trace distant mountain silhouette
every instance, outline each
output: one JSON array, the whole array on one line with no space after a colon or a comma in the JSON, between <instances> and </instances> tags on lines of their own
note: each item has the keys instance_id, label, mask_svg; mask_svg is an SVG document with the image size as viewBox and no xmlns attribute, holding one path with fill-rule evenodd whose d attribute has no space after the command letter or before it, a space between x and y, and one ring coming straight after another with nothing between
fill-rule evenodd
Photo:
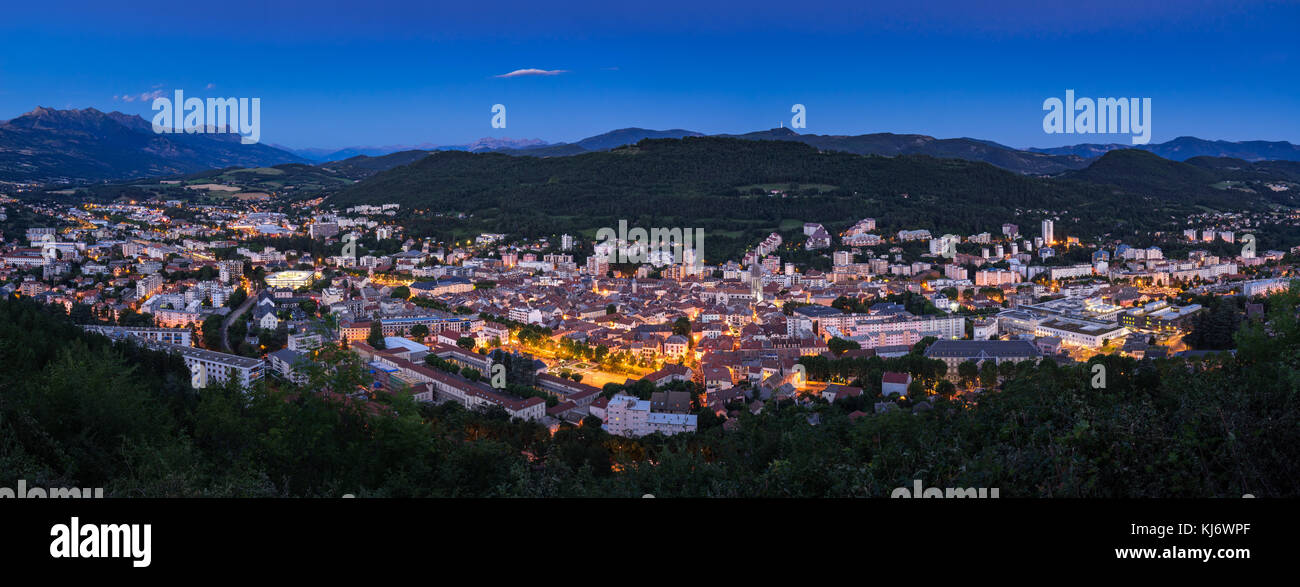
<instances>
[{"instance_id":1,"label":"distant mountain silhouette","mask_svg":"<svg viewBox=\"0 0 1300 587\"><path fill-rule=\"evenodd\" d=\"M359 155L339 161L333 161L322 164L319 166L339 172L342 176L354 179L360 179L396 167L409 164L428 156L433 151L421 150L409 150L378 156Z\"/></svg>"},{"instance_id":2,"label":"distant mountain silhouette","mask_svg":"<svg viewBox=\"0 0 1300 587\"><path fill-rule=\"evenodd\" d=\"M1225 157L1251 161L1279 160L1290 161L1300 161L1300 146L1284 141L1249 141L1235 142L1220 140L1209 140L1188 136L1182 136L1166 142L1143 145L1133 145L1120 143L1102 144L1083 144L1051 148L1032 148L1028 150L1033 152L1056 155L1073 155L1088 158L1096 157L1116 149L1133 149L1149 151L1169 160L1184 161L1196 157Z\"/></svg>"},{"instance_id":3,"label":"distant mountain silhouette","mask_svg":"<svg viewBox=\"0 0 1300 587\"><path fill-rule=\"evenodd\" d=\"M513 149L499 149L499 151L514 155L523 155L540 157L567 156L590 152L604 151L636 143L644 139L680 138L691 136L706 136L701 133L682 129L656 130L637 128L624 128L585 138L573 143L560 143L542 146Z\"/></svg>"},{"instance_id":4,"label":"distant mountain silhouette","mask_svg":"<svg viewBox=\"0 0 1300 587\"><path fill-rule=\"evenodd\" d=\"M1084 144L1053 148L1017 149L991 141L972 138L943 139L917 134L876 133L857 135L831 135L801 134L792 129L783 127L749 133L708 135L693 131L678 129L660 131L638 128L620 129L571 143L562 143L532 148L498 150L507 154L545 157L574 155L596 151L602 151L636 143L644 139L708 136L754 140L776 140L801 142L823 150L882 156L918 155L986 162L1004 169L1026 174L1051 175L1085 168L1099 157L1111 151L1122 149L1138 149L1152 152L1166 159L1183 161L1196 157L1226 157L1252 161L1280 160L1300 162L1300 146L1285 142L1254 141L1234 142L1182 137L1164 143L1140 146L1121 144Z\"/></svg>"},{"instance_id":5,"label":"distant mountain silhouette","mask_svg":"<svg viewBox=\"0 0 1300 587\"><path fill-rule=\"evenodd\" d=\"M151 123L138 116L117 112L105 113L95 109L65 110L39 107L32 111L8 121L0 122L0 180L20 182L82 182L188 173L222 167L257 167L305 160L297 155L263 144L241 144L239 135L228 133L160 134L153 132Z\"/></svg>"},{"instance_id":6,"label":"distant mountain silhouette","mask_svg":"<svg viewBox=\"0 0 1300 587\"><path fill-rule=\"evenodd\" d=\"M569 143L549 144L539 139L483 138L463 145L401 145L332 149L292 149L264 144L242 145L235 134L155 134L146 119L117 112L105 113L95 109L61 110L42 107L0 124L0 180L23 182L82 182L182 174L227 167L255 167L286 163L315 162L350 175L362 177L421 159L429 153L439 151L497 152L509 155L548 158L607 151L648 140L705 137L704 133L683 129L622 128ZM1252 141L1234 142L1182 137L1164 143L1140 146L1117 144L1083 144L1063 147L1020 150L986 140L970 138L941 139L921 134L876 133L857 135L802 134L786 127L739 134L711 135L720 138L804 143L819 150L883 156L921 155L984 162L1014 172L1032 175L1107 176L1105 169L1088 171L1093 163L1118 150L1149 152L1171 161L1186 161L1201 157L1255 162L1266 161L1300 161L1300 147L1287 142ZM1253 168L1250 172L1289 173L1289 168Z\"/></svg>"},{"instance_id":7,"label":"distant mountain silhouette","mask_svg":"<svg viewBox=\"0 0 1300 587\"><path fill-rule=\"evenodd\" d=\"M1108 152L1136 147L1122 144L1092 144L1046 149L1017 149L991 141L971 138L938 139L927 135L883 133L856 135L831 135L801 134L790 128L777 128L741 134L725 134L711 135L683 129L657 130L638 128L625 128L590 137L571 143L545 144L520 148L485 146L474 151L494 151L517 156L546 157L563 157L610 150L650 139L712 136L727 138L800 142L822 150L881 156L920 155L985 162L1007 170L1029 175L1055 175L1084 169ZM1300 160L1296 146L1285 142L1253 141L1238 143L1184 137L1144 149L1176 162L1198 157L1230 157L1250 161L1273 160ZM449 150L442 146L435 150Z\"/></svg>"},{"instance_id":8,"label":"distant mountain silhouette","mask_svg":"<svg viewBox=\"0 0 1300 587\"><path fill-rule=\"evenodd\" d=\"M611 149L636 143L645 139L674 138L711 136L752 140L779 140L805 143L822 150L888 156L917 154L985 162L1020 173L1048 175L1085 167L1088 163L1087 159L1070 155L1053 155L1018 150L989 141L965 138L953 139L939 139L923 135L882 133L859 135L830 135L800 134L790 128L779 128L742 134L709 135L684 129L658 130L627 128L589 137L573 143L562 143L535 148L499 150L507 154L540 157L568 156Z\"/></svg>"},{"instance_id":9,"label":"distant mountain silhouette","mask_svg":"<svg viewBox=\"0 0 1300 587\"><path fill-rule=\"evenodd\" d=\"M453 145L444 145L429 143L412 145L364 146L349 147L338 149L324 149L314 148L298 149L276 146L306 159L320 163L340 161L359 156L378 157L401 152L416 151L428 152L446 150L452 150L476 152L546 147L548 143L539 139L520 139L484 137L467 144Z\"/></svg>"}]
</instances>

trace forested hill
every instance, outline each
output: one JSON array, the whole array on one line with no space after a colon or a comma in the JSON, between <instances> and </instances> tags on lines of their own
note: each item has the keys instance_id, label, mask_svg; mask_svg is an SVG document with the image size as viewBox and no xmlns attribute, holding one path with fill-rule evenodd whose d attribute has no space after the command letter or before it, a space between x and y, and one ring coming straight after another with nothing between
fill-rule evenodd
<instances>
[{"instance_id":1,"label":"forested hill","mask_svg":"<svg viewBox=\"0 0 1300 587\"><path fill-rule=\"evenodd\" d=\"M441 152L378 174L336 194L331 201L341 205L396 202L410 208L471 213L487 227L513 232L579 230L610 225L619 219L673 226L695 226L724 231L774 226L786 218L829 223L868 216L889 217L893 223L957 232L980 232L1013 218L1017 209L1046 209L1071 212L1081 232L1099 233L1122 226L1173 218L1200 211L1197 206L1238 209L1288 195L1261 194L1254 200L1209 185L1217 172L1179 163L1177 167L1195 172L1196 177L1180 182L1178 192L1129 190L1112 185L1131 157L1107 157L1104 168L1080 181L1026 177L979 162L914 155L886 157L823 151L798 142L699 137L650 140L605 152L550 158L516 157L493 153Z\"/></svg>"}]
</instances>

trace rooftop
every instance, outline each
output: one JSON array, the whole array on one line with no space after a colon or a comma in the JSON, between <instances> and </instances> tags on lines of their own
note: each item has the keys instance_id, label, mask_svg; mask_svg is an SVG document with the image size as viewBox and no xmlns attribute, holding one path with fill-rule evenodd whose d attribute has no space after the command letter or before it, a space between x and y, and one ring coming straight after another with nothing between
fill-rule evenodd
<instances>
[{"instance_id":1,"label":"rooftop","mask_svg":"<svg viewBox=\"0 0 1300 587\"><path fill-rule=\"evenodd\" d=\"M1020 340L937 340L925 352L926 358L978 358L982 359L991 358L1020 358L1041 356L1040 352L1035 345L1028 341Z\"/></svg>"},{"instance_id":2,"label":"rooftop","mask_svg":"<svg viewBox=\"0 0 1300 587\"><path fill-rule=\"evenodd\" d=\"M142 341L143 346L155 349L179 354L184 357L213 362L244 368L256 367L263 364L263 360L259 358L251 358L192 347L160 342Z\"/></svg>"}]
</instances>

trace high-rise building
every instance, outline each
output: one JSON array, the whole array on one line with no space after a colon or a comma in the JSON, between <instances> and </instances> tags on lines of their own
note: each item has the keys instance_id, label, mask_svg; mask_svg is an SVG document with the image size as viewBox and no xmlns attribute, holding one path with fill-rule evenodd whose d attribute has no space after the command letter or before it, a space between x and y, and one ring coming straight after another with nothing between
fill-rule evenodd
<instances>
[{"instance_id":1,"label":"high-rise building","mask_svg":"<svg viewBox=\"0 0 1300 587\"><path fill-rule=\"evenodd\" d=\"M1044 244L1050 246L1054 241L1054 225L1053 221L1049 219L1042 220L1042 238Z\"/></svg>"},{"instance_id":2,"label":"high-rise building","mask_svg":"<svg viewBox=\"0 0 1300 587\"><path fill-rule=\"evenodd\" d=\"M315 222L308 227L309 235L312 239L321 238L325 238L338 235L341 230L337 222Z\"/></svg>"},{"instance_id":3,"label":"high-rise building","mask_svg":"<svg viewBox=\"0 0 1300 587\"><path fill-rule=\"evenodd\" d=\"M950 234L946 234L943 236L929 240L929 252L933 255L939 255L950 258L955 255L956 249L956 245L961 242L961 237Z\"/></svg>"},{"instance_id":4,"label":"high-rise building","mask_svg":"<svg viewBox=\"0 0 1300 587\"><path fill-rule=\"evenodd\" d=\"M229 283L233 280L237 279L243 275L243 263L240 261L222 261L218 263L219 275L219 281L224 284Z\"/></svg>"},{"instance_id":5,"label":"high-rise building","mask_svg":"<svg viewBox=\"0 0 1300 587\"><path fill-rule=\"evenodd\" d=\"M1014 271L998 269L992 269L990 270L980 270L975 273L975 282L976 286L981 287L990 286L995 287L1007 284L1013 284L1018 283L1022 280L1020 274Z\"/></svg>"},{"instance_id":6,"label":"high-rise building","mask_svg":"<svg viewBox=\"0 0 1300 587\"><path fill-rule=\"evenodd\" d=\"M161 290L163 285L164 281L161 275L150 275L137 281L137 297L141 299L145 299Z\"/></svg>"}]
</instances>

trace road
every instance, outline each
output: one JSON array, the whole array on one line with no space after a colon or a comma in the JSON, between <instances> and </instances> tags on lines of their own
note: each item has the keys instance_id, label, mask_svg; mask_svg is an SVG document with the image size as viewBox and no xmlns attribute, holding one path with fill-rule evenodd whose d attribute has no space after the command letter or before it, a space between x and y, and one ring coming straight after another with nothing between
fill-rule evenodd
<instances>
[{"instance_id":1,"label":"road","mask_svg":"<svg viewBox=\"0 0 1300 587\"><path fill-rule=\"evenodd\" d=\"M248 295L247 299L237 308L229 314L223 322L221 331L223 348L227 352L234 352L229 343L228 336L228 328L234 321L256 303L257 297L257 293L254 291Z\"/></svg>"}]
</instances>

